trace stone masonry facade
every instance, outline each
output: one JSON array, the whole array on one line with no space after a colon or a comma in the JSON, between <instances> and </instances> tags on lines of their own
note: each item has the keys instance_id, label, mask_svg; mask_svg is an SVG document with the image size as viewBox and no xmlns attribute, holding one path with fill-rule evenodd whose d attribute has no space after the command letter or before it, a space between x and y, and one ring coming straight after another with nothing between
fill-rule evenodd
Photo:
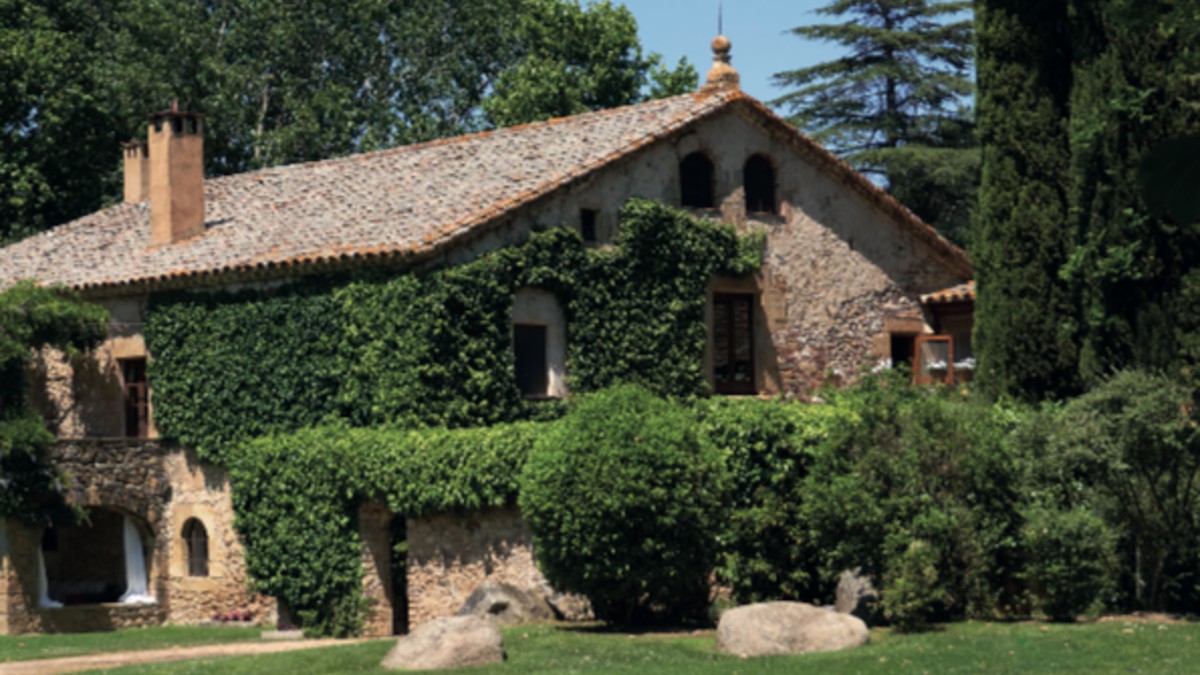
<instances>
[{"instance_id":1,"label":"stone masonry facade","mask_svg":"<svg viewBox=\"0 0 1200 675\"><path fill-rule=\"evenodd\" d=\"M80 440L59 442L51 458L68 478L67 497L73 504L130 517L138 524L146 551L149 588L157 603L150 605L125 605L117 603L92 603L52 609L38 608L38 551L43 545L43 530L9 520L6 524L7 554L0 557L0 634L95 630L171 623L194 624L210 620L214 614L237 609L252 612L258 622L275 622L275 601L250 591L241 545L234 531L228 480L222 469L200 463L191 452L172 444L145 440ZM194 518L203 523L208 535L208 576L191 576L188 572L186 546L182 534L185 522ZM63 554L87 558L90 551L68 551ZM118 551L121 542L109 543Z\"/></svg>"}]
</instances>

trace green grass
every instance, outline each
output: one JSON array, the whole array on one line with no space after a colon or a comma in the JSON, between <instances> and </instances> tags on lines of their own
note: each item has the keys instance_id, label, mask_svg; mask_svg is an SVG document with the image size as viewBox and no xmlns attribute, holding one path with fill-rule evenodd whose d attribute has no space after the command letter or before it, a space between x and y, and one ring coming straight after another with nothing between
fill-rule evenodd
<instances>
[{"instance_id":1,"label":"green grass","mask_svg":"<svg viewBox=\"0 0 1200 675\"><path fill-rule=\"evenodd\" d=\"M508 661L501 665L446 672L481 675L531 673L680 673L685 675L730 674L749 675L786 672L845 673L1200 673L1200 624L1167 625L1112 623L1081 625L1001 624L969 623L952 625L941 631L916 635L900 635L874 630L871 645L839 653L741 660L716 653L713 634L629 635L550 626L524 627L504 630ZM122 675L204 673L242 674L283 673L290 675L385 672L377 666L393 642L388 640L349 646L273 655L141 666L108 671Z\"/></svg>"},{"instance_id":2,"label":"green grass","mask_svg":"<svg viewBox=\"0 0 1200 675\"><path fill-rule=\"evenodd\" d=\"M261 629L254 628L193 627L168 626L95 633L10 636L0 636L0 663L16 661L77 656L90 654L224 643L251 641L260 639Z\"/></svg>"}]
</instances>

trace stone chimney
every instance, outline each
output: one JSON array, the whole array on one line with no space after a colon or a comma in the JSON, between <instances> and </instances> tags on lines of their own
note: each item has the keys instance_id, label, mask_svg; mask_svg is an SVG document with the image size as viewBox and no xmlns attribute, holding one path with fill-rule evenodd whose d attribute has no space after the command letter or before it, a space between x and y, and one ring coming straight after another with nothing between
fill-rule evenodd
<instances>
[{"instance_id":1,"label":"stone chimney","mask_svg":"<svg viewBox=\"0 0 1200 675\"><path fill-rule=\"evenodd\" d=\"M147 143L142 140L135 140L123 144L124 152L124 202L129 203L140 203L149 198L149 172L148 149Z\"/></svg>"},{"instance_id":2,"label":"stone chimney","mask_svg":"<svg viewBox=\"0 0 1200 675\"><path fill-rule=\"evenodd\" d=\"M723 35L719 35L712 41L713 59L713 65L708 74L706 83L701 89L701 93L713 93L721 91L740 89L740 74L730 65L731 59L731 42L729 38Z\"/></svg>"},{"instance_id":3,"label":"stone chimney","mask_svg":"<svg viewBox=\"0 0 1200 675\"><path fill-rule=\"evenodd\" d=\"M170 109L149 115L148 145L149 191L151 218L151 245L170 244L202 233L204 229L203 166L203 115L181 111L177 101L173 101ZM126 171L128 176L129 166L127 158Z\"/></svg>"}]
</instances>

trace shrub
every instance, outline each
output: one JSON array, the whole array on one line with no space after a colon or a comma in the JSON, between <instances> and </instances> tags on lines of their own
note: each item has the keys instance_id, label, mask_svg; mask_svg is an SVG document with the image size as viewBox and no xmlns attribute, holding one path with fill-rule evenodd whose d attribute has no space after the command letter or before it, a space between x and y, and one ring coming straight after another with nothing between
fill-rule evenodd
<instances>
[{"instance_id":1,"label":"shrub","mask_svg":"<svg viewBox=\"0 0 1200 675\"><path fill-rule=\"evenodd\" d=\"M937 550L922 540L917 539L910 542L906 549L890 566L884 577L884 589L882 593L882 603L885 616L901 631L911 632L925 629L938 610L948 599L939 581L939 555Z\"/></svg>"},{"instance_id":2,"label":"shrub","mask_svg":"<svg viewBox=\"0 0 1200 675\"><path fill-rule=\"evenodd\" d=\"M1018 451L1006 441L1023 416L1021 411L983 404L958 390L915 388L895 375L871 376L849 389L826 393L827 404L842 409L841 417L849 422L835 426L814 451L802 514L814 544L822 553L820 576L831 583L842 570L858 566L882 584L880 589L886 597L888 578L912 585L912 574L900 575L895 566L907 553L913 540L921 540L921 555L936 561L939 603L925 603L932 619L949 619L970 615L985 616L1008 604L1004 589L1011 588L1020 553L1017 547L1022 474Z\"/></svg>"},{"instance_id":3,"label":"shrub","mask_svg":"<svg viewBox=\"0 0 1200 675\"><path fill-rule=\"evenodd\" d=\"M1083 507L1061 510L1037 506L1027 511L1021 539L1027 554L1026 577L1031 584L1038 607L1054 621L1073 621L1076 616L1091 610L1112 587L1114 540L1113 531L1100 517Z\"/></svg>"},{"instance_id":4,"label":"shrub","mask_svg":"<svg viewBox=\"0 0 1200 675\"><path fill-rule=\"evenodd\" d=\"M735 599L742 603L776 599L814 600L830 594L833 583L820 575L823 550L814 542L805 510L811 491L807 479L814 449L827 438L832 427L851 423L841 408L790 402L721 398L702 403L700 409L703 417L702 430L723 454L730 474L732 488L728 503L731 512L722 536L722 553L718 576L730 586Z\"/></svg>"},{"instance_id":5,"label":"shrub","mask_svg":"<svg viewBox=\"0 0 1200 675\"><path fill-rule=\"evenodd\" d=\"M1116 529L1118 535L1122 586L1126 601L1135 607L1163 610L1192 611L1197 600L1196 552L1200 547L1200 444L1194 400L1186 388L1164 376L1126 370L1065 406L1049 441L1053 451L1041 474L1046 492L1054 496L1064 508L1085 504Z\"/></svg>"},{"instance_id":6,"label":"shrub","mask_svg":"<svg viewBox=\"0 0 1200 675\"><path fill-rule=\"evenodd\" d=\"M707 582L717 554L717 535L722 519L727 478L719 453L698 431L695 415L677 404L655 397L637 385L621 385L580 399L565 419L552 427L535 445L524 467L519 504L534 533L539 565L550 583L560 590L588 596L599 619L624 624L678 619L701 614L707 603Z\"/></svg>"}]
</instances>

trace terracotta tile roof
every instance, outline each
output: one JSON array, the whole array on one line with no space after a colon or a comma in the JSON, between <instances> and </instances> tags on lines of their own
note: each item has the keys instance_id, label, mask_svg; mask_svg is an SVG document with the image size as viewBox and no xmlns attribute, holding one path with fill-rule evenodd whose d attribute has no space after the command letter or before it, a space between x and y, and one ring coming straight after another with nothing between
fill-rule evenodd
<instances>
[{"instance_id":1,"label":"terracotta tile roof","mask_svg":"<svg viewBox=\"0 0 1200 675\"><path fill-rule=\"evenodd\" d=\"M921 296L921 300L923 304L944 304L962 302L974 302L975 298L975 283L973 279L964 283L932 293L926 294Z\"/></svg>"},{"instance_id":2,"label":"terracotta tile roof","mask_svg":"<svg viewBox=\"0 0 1200 675\"><path fill-rule=\"evenodd\" d=\"M587 176L591 172L732 105L772 129L933 246L952 267L969 268L965 255L879 189L754 100L737 90L705 94L690 94L610 110L325 161L285 166L205 180L206 231L201 235L166 246L149 246L149 204L121 204L75 220L0 250L0 286L25 278L94 290L137 285L184 286L215 275L278 277L315 269L331 269L365 260L420 258L437 252L469 232L499 221L521 207Z\"/></svg>"}]
</instances>

